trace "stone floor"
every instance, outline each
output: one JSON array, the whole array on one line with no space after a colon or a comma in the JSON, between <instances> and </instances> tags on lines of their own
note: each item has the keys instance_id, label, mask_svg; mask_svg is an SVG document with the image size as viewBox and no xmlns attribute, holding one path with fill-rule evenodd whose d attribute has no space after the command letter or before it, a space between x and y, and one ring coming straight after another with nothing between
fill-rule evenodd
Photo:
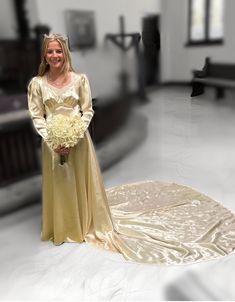
<instances>
[{"instance_id":1,"label":"stone floor","mask_svg":"<svg viewBox=\"0 0 235 302\"><path fill-rule=\"evenodd\" d=\"M121 301L192 300L235 300L234 281L235 254L215 260L188 265L171 266L146 265L127 262L118 254L95 248L87 244L64 244L60 246L54 246L48 242L40 242L39 238L40 230L40 205L35 205L2 218L0 222L0 238L1 244L0 259L0 300L68 300L84 301L107 300ZM160 180L170 182L175 182L189 186L208 195L230 209L235 212L235 106L234 95L228 91L227 98L219 101L214 100L213 90L208 89L204 96L190 99L190 88L168 87L149 93L150 102L144 105L136 106L135 111L148 118L148 133L144 141L123 159L104 172L103 174L106 187L146 180Z\"/></svg>"}]
</instances>

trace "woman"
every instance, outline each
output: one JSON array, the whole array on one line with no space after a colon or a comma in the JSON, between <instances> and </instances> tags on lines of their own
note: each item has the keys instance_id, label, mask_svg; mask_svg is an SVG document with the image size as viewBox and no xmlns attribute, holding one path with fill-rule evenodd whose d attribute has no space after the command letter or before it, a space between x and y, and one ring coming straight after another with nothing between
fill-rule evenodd
<instances>
[{"instance_id":1,"label":"woman","mask_svg":"<svg viewBox=\"0 0 235 302\"><path fill-rule=\"evenodd\" d=\"M55 150L51 150L47 143L47 129L46 120L51 116L58 114L71 115L80 114L80 110L83 112L82 119L85 122L87 130L93 114L90 89L87 77L83 74L77 74L73 71L68 46L68 40L59 35L55 35L45 36L42 47L42 59L39 68L38 76L33 78L29 84L28 91L29 110L35 127L38 132L43 138L43 143L42 147L43 153L43 198L42 231L41 236L42 240L51 240L56 244L60 244L64 242L81 242L85 240L97 242L102 245L102 241L103 231L112 231L113 227L103 185L91 140L88 131L85 131L84 138L79 141L76 147L70 149L59 146ZM59 156L54 155L69 155L65 164L61 165ZM98 239L95 233L100 233ZM110 244L113 249L112 243Z\"/></svg>"},{"instance_id":2,"label":"woman","mask_svg":"<svg viewBox=\"0 0 235 302\"><path fill-rule=\"evenodd\" d=\"M43 192L42 225L41 240L50 240L57 245L67 242L89 242L107 249L119 252L127 259L142 262L171 264L172 263L188 263L212 258L230 253L235 248L235 242L231 237L224 239L228 222L235 235L234 215L209 198L189 188L173 184L150 182L128 185L108 190L106 195L93 145L87 129L93 115L90 87L86 75L75 73L72 67L67 38L56 34L43 37L42 54L38 75L31 80L28 89L28 99L29 111L35 127L43 139L42 143L43 165ZM79 116L82 111L82 121L85 125L84 137L79 139L74 147L69 148L59 145L53 150L48 143L48 133L47 122L50 118L59 114L67 116ZM61 156L67 156L66 162L62 165L60 161ZM107 197L115 204L111 207L112 216L108 203ZM212 231L212 227L220 220L220 226ZM212 208L214 212L212 216L208 215Z\"/></svg>"}]
</instances>

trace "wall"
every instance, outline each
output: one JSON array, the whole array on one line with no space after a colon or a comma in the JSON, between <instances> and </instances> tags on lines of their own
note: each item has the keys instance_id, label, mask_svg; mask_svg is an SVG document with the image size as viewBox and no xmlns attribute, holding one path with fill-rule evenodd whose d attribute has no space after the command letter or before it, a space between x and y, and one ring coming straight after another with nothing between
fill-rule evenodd
<instances>
[{"instance_id":1,"label":"wall","mask_svg":"<svg viewBox=\"0 0 235 302\"><path fill-rule=\"evenodd\" d=\"M189 81L191 78L191 73L192 69L201 68L204 62L204 58L208 56L217 61L235 62L235 36L233 30L235 26L234 12L235 12L235 0L225 0L225 43L221 46L199 47L185 47L187 40L188 4L188 0L121 0L117 1L103 0L61 0L56 0L56 6L53 1L41 0L27 0L26 8L28 12L28 17L32 29L37 23L48 24L53 32L59 32L66 35L64 15L65 9L84 10L91 10L95 11L95 15L97 39L97 46L94 50L90 50L85 52L75 51L72 54L74 65L76 70L87 73L93 86L94 95L109 94L114 94L119 90L118 77L121 69L124 68L130 73L130 88L136 89L136 78L134 75L136 68L134 52L130 50L124 57L120 50L113 46L111 42L104 43L104 37L106 33L115 33L119 31L119 16L124 14L125 18L126 31L131 32L141 32L141 18L149 13L161 14L161 81ZM8 38L13 39L17 37L17 27L14 14L13 0L0 0L1 9L0 14L0 39Z\"/></svg>"},{"instance_id":2,"label":"wall","mask_svg":"<svg viewBox=\"0 0 235 302\"><path fill-rule=\"evenodd\" d=\"M39 22L43 24L47 24L51 27L51 31L59 33L66 34L66 28L65 24L64 11L68 9L79 10L91 10L95 11L95 16L97 40L97 47L93 50L85 51L73 51L72 56L75 68L81 72L84 72L88 75L92 85L93 94L96 96L103 95L114 95L119 89L119 82L117 79L122 68L126 69L130 75L130 89L136 89L137 85L135 72L136 72L135 56L133 50L129 51L124 57L120 50L113 46L111 42L104 43L104 36L108 33L117 33L119 30L119 16L124 14L125 20L125 27L127 32L141 32L141 18L147 14L152 13L159 13L160 9L160 0L121 0L117 1L103 0L75 0L57 0L56 6L53 1L43 0L32 0L36 2Z\"/></svg>"},{"instance_id":3,"label":"wall","mask_svg":"<svg viewBox=\"0 0 235 302\"><path fill-rule=\"evenodd\" d=\"M37 3L33 0L26 0L25 5L25 9L27 14L27 18L30 25L31 30L31 34L33 37L34 33L33 29L39 22L39 18L37 8Z\"/></svg>"},{"instance_id":4,"label":"wall","mask_svg":"<svg viewBox=\"0 0 235 302\"><path fill-rule=\"evenodd\" d=\"M15 18L15 13L13 4L13 0L0 0L0 8L1 6L0 15L0 39L15 39L17 36L17 26Z\"/></svg>"},{"instance_id":5,"label":"wall","mask_svg":"<svg viewBox=\"0 0 235 302\"><path fill-rule=\"evenodd\" d=\"M204 58L208 55L212 60L224 62L231 62L235 63L235 37L234 33L235 21L234 17L235 7L235 0L225 0L225 43L221 46L185 47L187 40L188 8L188 0L162 0L162 18L161 31L162 41L161 39L162 47L161 55L162 65L162 71L161 76L163 82L168 81L190 81L192 74L192 69L201 69L204 63Z\"/></svg>"},{"instance_id":6,"label":"wall","mask_svg":"<svg viewBox=\"0 0 235 302\"><path fill-rule=\"evenodd\" d=\"M119 16L124 14L126 32L141 32L141 26L142 18L149 14L158 14L161 9L161 0L121 0L117 1L103 0L57 0L53 1L43 0L25 0L25 8L27 12L27 18L30 24L31 32L33 35L33 29L36 24L46 24L50 26L52 32L67 34L66 30L64 12L66 10L93 10L95 14L97 41L97 48L87 51L72 51L72 57L74 66L77 71L84 72L88 75L91 83L94 96L107 95L114 95L119 91L120 85L119 76L122 69L126 70L129 75L129 86L131 90L137 90L136 59L133 49L124 54L109 41L105 44L104 38L107 33L115 33L119 32ZM0 39L13 39L17 38L17 27L13 3L13 0L0 0L1 7L0 16Z\"/></svg>"}]
</instances>

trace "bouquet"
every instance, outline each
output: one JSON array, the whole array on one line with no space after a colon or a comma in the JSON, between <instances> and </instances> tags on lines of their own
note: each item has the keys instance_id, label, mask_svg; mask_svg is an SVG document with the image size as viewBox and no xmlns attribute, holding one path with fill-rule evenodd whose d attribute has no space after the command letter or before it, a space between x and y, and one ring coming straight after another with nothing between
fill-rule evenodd
<instances>
[{"instance_id":1,"label":"bouquet","mask_svg":"<svg viewBox=\"0 0 235 302\"><path fill-rule=\"evenodd\" d=\"M67 116L62 114L58 114L52 116L47 119L47 131L48 137L47 135L46 141L50 147L54 150L59 146L67 148L74 147L78 142L80 138L84 137L85 128L85 124L79 115L71 116ZM60 155L60 164L64 164L66 161L65 155Z\"/></svg>"}]
</instances>

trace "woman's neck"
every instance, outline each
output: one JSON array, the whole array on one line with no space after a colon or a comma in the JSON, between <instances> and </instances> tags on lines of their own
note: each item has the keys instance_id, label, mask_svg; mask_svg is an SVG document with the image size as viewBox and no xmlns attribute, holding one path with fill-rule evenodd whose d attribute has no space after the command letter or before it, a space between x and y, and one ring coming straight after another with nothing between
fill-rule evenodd
<instances>
[{"instance_id":1,"label":"woman's neck","mask_svg":"<svg viewBox=\"0 0 235 302\"><path fill-rule=\"evenodd\" d=\"M71 78L71 76L70 72L64 72L66 73L59 71L61 70L54 70L50 69L47 74L47 78L48 82L57 87L62 87L70 82Z\"/></svg>"},{"instance_id":2,"label":"woman's neck","mask_svg":"<svg viewBox=\"0 0 235 302\"><path fill-rule=\"evenodd\" d=\"M56 79L60 77L65 77L67 73L61 71L63 70L59 69L54 69L50 68L47 73L50 79Z\"/></svg>"}]
</instances>

